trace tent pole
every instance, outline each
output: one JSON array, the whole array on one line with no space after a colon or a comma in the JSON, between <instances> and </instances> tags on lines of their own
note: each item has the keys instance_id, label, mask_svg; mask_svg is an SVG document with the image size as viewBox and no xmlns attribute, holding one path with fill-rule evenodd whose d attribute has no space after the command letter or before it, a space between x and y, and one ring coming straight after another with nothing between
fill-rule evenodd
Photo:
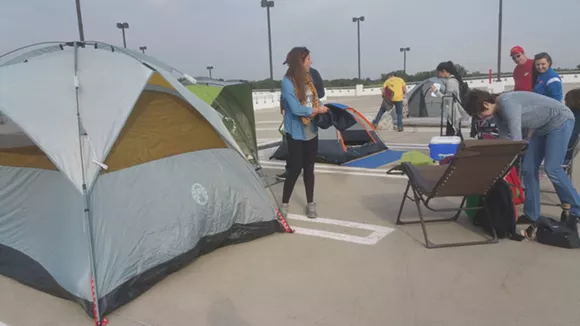
<instances>
[{"instance_id":1,"label":"tent pole","mask_svg":"<svg viewBox=\"0 0 580 326\"><path fill-rule=\"evenodd\" d=\"M74 42L74 77L77 117L77 121L79 140L79 147L81 159L82 182L82 186L84 205L84 227L87 235L90 267L91 272L90 283L93 306L94 321L96 326L101 326L107 323L100 319L101 318L98 300L98 288L96 278L96 272L93 236L91 218L91 213L89 207L89 200L87 191L84 162L82 140L81 136L86 135L81 121L79 105L79 94L78 69L78 43Z\"/></svg>"}]
</instances>

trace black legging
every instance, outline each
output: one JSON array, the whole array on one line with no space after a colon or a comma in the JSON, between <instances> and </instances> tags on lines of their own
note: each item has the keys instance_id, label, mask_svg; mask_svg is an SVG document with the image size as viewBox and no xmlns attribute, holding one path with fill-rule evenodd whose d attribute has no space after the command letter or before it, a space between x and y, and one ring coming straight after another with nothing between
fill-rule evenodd
<instances>
[{"instance_id":1,"label":"black legging","mask_svg":"<svg viewBox=\"0 0 580 326\"><path fill-rule=\"evenodd\" d=\"M288 147L288 159L287 157L288 174L284 183L282 203L288 203L292 194L296 182L302 170L304 171L303 176L307 200L307 203L312 203L314 195L314 168L318 145L318 136L308 141L294 140L288 133L286 136Z\"/></svg>"}]
</instances>

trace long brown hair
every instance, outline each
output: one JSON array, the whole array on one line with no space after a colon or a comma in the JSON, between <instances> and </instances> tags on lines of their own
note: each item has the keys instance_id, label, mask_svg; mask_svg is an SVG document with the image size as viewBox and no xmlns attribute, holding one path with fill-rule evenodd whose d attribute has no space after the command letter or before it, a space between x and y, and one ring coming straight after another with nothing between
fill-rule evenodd
<instances>
[{"instance_id":1,"label":"long brown hair","mask_svg":"<svg viewBox=\"0 0 580 326\"><path fill-rule=\"evenodd\" d=\"M304 66L304 62L310 53L310 51L305 47L295 47L288 53L286 63L288 64L288 68L286 74L293 82L298 100L302 103L306 100L306 83L307 77L309 73Z\"/></svg>"}]
</instances>

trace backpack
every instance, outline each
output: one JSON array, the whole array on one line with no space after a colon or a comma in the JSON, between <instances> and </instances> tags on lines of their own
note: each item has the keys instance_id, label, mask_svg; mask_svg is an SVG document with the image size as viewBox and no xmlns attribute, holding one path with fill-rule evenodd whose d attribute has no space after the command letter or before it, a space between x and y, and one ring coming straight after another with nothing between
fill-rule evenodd
<instances>
[{"instance_id":1,"label":"backpack","mask_svg":"<svg viewBox=\"0 0 580 326\"><path fill-rule=\"evenodd\" d=\"M473 221L474 226L482 227L485 232L491 236L494 229L499 239L509 238L520 242L524 237L516 233L516 213L512 198L512 192L508 183L501 178L491 189L486 196L486 200L490 215L491 222L487 219L485 210L481 209L476 212Z\"/></svg>"}]
</instances>

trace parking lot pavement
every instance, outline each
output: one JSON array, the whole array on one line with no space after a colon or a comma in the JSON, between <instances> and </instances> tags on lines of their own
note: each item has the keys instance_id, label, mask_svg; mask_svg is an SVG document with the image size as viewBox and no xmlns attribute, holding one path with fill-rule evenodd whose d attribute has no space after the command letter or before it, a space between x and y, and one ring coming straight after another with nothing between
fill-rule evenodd
<instances>
[{"instance_id":1,"label":"parking lot pavement","mask_svg":"<svg viewBox=\"0 0 580 326\"><path fill-rule=\"evenodd\" d=\"M383 169L357 170L317 165L316 198L320 220L312 221L303 217L304 189L302 181L298 180L291 202L289 224L298 231L293 234L277 234L249 242L218 249L168 277L140 297L108 316L110 326L195 325L219 326L298 325L320 325L473 326L503 325L510 326L580 325L578 310L580 303L580 257L578 251L545 246L534 242L501 240L498 244L444 249L425 249L420 226L395 226L395 221L406 181L405 177L388 177ZM0 326L29 326L43 325L76 326L94 324L77 304L50 296L0 276ZM434 242L440 242L478 238L464 215L458 223L442 223L428 226ZM427 132L380 133L390 143L426 144L431 135ZM273 174L283 168L281 162L264 163L266 173ZM416 208L409 202L403 211L403 218L417 218ZM281 196L282 183L270 187L278 200ZM544 207L543 213L557 215L558 209ZM452 205L455 200L442 200L435 205ZM578 185L579 173L574 172L574 183ZM554 195L545 194L543 199L554 200ZM426 214L426 218L441 216L433 213Z\"/></svg>"},{"instance_id":2,"label":"parking lot pavement","mask_svg":"<svg viewBox=\"0 0 580 326\"><path fill-rule=\"evenodd\" d=\"M226 325L233 326L264 325L419 325L423 326L442 325L552 325L557 321L557 325L579 325L580 317L577 313L580 265L577 252L530 243L505 240L493 245L443 249L424 249L420 226L397 227L394 223L405 183L405 179L373 176L354 176L338 172L316 175L316 200L321 221L314 222L301 218L304 201L303 183L299 181L292 199L290 226L303 231L292 234L277 234L246 243L220 249L205 256L156 285L151 290L109 316L109 326L157 325ZM10 326L27 325L88 325L92 323L78 305L46 295L1 277L0 320ZM445 223L429 226L435 242L477 238L469 228L465 217L460 224ZM404 209L403 218L416 218L416 207L409 205ZM279 199L282 184L271 187ZM454 201L443 200L436 205L448 205ZM427 213L427 218L439 216Z\"/></svg>"}]
</instances>

